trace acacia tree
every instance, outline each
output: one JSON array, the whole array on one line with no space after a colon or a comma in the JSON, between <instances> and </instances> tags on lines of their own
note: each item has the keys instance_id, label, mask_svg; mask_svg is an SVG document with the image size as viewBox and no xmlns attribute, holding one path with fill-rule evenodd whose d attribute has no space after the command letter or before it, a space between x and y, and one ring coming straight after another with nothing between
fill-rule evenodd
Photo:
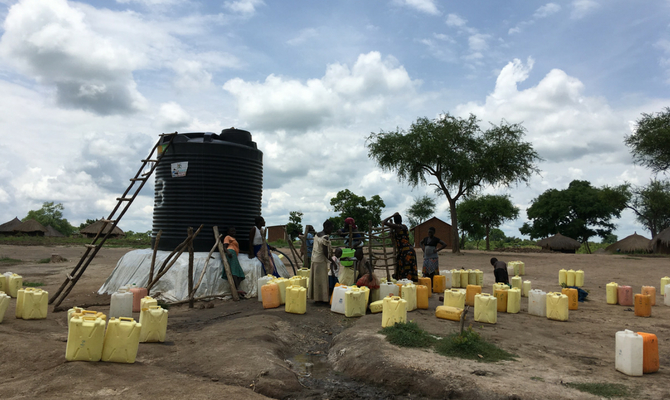
<instances>
[{"instance_id":1,"label":"acacia tree","mask_svg":"<svg viewBox=\"0 0 670 400\"><path fill-rule=\"evenodd\" d=\"M430 184L437 187L437 192L445 195L450 205L452 232L453 252L459 253L458 219L456 209L457 202L462 196L476 193L482 186L491 185L507 186L520 182L528 182L533 173L539 172L536 163L541 160L530 143L522 140L526 129L521 124L509 124L503 120L500 125L491 124L490 128L484 132L479 126L479 120L473 115L466 119L445 114L436 119L420 118L413 123L407 132L399 128L394 131L372 133L367 139L368 155L375 160L381 169L396 172L399 179L413 186L427 183L429 179L435 179Z\"/></svg>"},{"instance_id":2,"label":"acacia tree","mask_svg":"<svg viewBox=\"0 0 670 400\"><path fill-rule=\"evenodd\" d=\"M430 197L426 195L414 199L414 203L407 211L408 218L411 226L416 226L422 223L435 213L436 202Z\"/></svg>"},{"instance_id":3,"label":"acacia tree","mask_svg":"<svg viewBox=\"0 0 670 400\"><path fill-rule=\"evenodd\" d=\"M630 147L635 162L646 167L651 168L654 173L666 171L670 168L670 107L666 107L662 112L649 114L643 113L641 118L636 121L636 125L633 134L625 137L625 144Z\"/></svg>"},{"instance_id":4,"label":"acacia tree","mask_svg":"<svg viewBox=\"0 0 670 400\"><path fill-rule=\"evenodd\" d=\"M353 217L359 227L365 227L370 220L375 226L381 224L381 214L382 210L385 206L385 204L379 195L373 195L369 201L363 196L359 196L347 189L345 189L338 192L334 198L331 198L330 203L333 207L335 212L340 212L340 216L343 220L348 217Z\"/></svg>"},{"instance_id":5,"label":"acacia tree","mask_svg":"<svg viewBox=\"0 0 670 400\"><path fill-rule=\"evenodd\" d=\"M613 218L619 218L630 197L628 185L613 187L605 186L601 188L594 187L587 181L573 180L565 190L549 189L533 200L531 205L527 210L527 215L531 223L526 222L520 229L521 234L528 235L533 239L546 237L559 233L585 243L590 254L591 250L587 242L590 237L597 235L604 239L610 234L616 226L611 222Z\"/></svg>"},{"instance_id":6,"label":"acacia tree","mask_svg":"<svg viewBox=\"0 0 670 400\"><path fill-rule=\"evenodd\" d=\"M637 187L631 190L632 196L628 206L636 215L636 219L650 231L652 238L662 231L670 226L670 181L661 181L653 179L647 186Z\"/></svg>"},{"instance_id":7,"label":"acacia tree","mask_svg":"<svg viewBox=\"0 0 670 400\"><path fill-rule=\"evenodd\" d=\"M35 220L44 226L50 225L55 229L64 235L67 236L71 235L74 229L68 221L63 216L64 207L62 203L44 202L42 206L39 210L32 210L28 212L26 217L21 220L24 222L31 219Z\"/></svg>"},{"instance_id":8,"label":"acacia tree","mask_svg":"<svg viewBox=\"0 0 670 400\"><path fill-rule=\"evenodd\" d=\"M289 222L286 226L286 230L289 237L293 240L302 233L303 229L302 222L303 213L299 211L289 211Z\"/></svg>"},{"instance_id":9,"label":"acacia tree","mask_svg":"<svg viewBox=\"0 0 670 400\"><path fill-rule=\"evenodd\" d=\"M457 213L461 221L465 220L467 224L474 226L480 225L484 228L486 240L486 250L490 250L490 244L491 230L500 226L505 221L518 218L519 212L519 208L515 206L507 195L486 195L466 198L457 206Z\"/></svg>"}]
</instances>

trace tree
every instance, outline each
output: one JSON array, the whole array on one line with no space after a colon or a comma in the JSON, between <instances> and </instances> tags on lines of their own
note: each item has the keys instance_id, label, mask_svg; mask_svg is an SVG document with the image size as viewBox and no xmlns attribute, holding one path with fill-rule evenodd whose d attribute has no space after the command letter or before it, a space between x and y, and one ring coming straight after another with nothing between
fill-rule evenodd
<instances>
[{"instance_id":1,"label":"tree","mask_svg":"<svg viewBox=\"0 0 670 400\"><path fill-rule=\"evenodd\" d=\"M83 229L88 226L98 221L96 220L98 219L86 219L86 221L80 224L78 229L80 230ZM127 236L127 231L126 234Z\"/></svg>"},{"instance_id":2,"label":"tree","mask_svg":"<svg viewBox=\"0 0 670 400\"><path fill-rule=\"evenodd\" d=\"M381 225L381 214L382 210L385 206L385 204L379 195L373 195L369 201L363 196L359 196L347 189L338 192L336 196L329 201L335 212L340 212L340 216L343 220L348 217L353 217L360 230L365 228L370 220L374 226Z\"/></svg>"},{"instance_id":3,"label":"tree","mask_svg":"<svg viewBox=\"0 0 670 400\"><path fill-rule=\"evenodd\" d=\"M636 121L636 125L633 134L625 137L625 144L630 147L635 162L641 165L652 169L654 173L666 171L670 168L670 107L666 107L665 110L655 114L649 114L643 113L641 118Z\"/></svg>"},{"instance_id":4,"label":"tree","mask_svg":"<svg viewBox=\"0 0 670 400\"><path fill-rule=\"evenodd\" d=\"M290 211L289 214L289 222L286 226L286 230L289 237L293 240L299 235L303 233L303 227L301 223L302 221L303 213L299 211Z\"/></svg>"},{"instance_id":5,"label":"tree","mask_svg":"<svg viewBox=\"0 0 670 400\"><path fill-rule=\"evenodd\" d=\"M559 233L585 243L589 252L588 239L593 236L597 235L604 239L613 231L616 225L610 221L620 216L630 197L628 185L613 187L605 186L601 188L592 187L589 181L573 180L565 190L549 189L533 200L531 205L527 210L527 216L531 223L524 223L520 230L522 234L529 235L531 239L547 237Z\"/></svg>"},{"instance_id":6,"label":"tree","mask_svg":"<svg viewBox=\"0 0 670 400\"><path fill-rule=\"evenodd\" d=\"M429 218L434 212L436 205L435 201L427 195L422 196L414 199L414 203L407 211L407 215L411 226L416 226L420 224Z\"/></svg>"},{"instance_id":7,"label":"tree","mask_svg":"<svg viewBox=\"0 0 670 400\"><path fill-rule=\"evenodd\" d=\"M628 206L636 215L636 219L650 231L652 238L662 231L670 226L670 181L660 181L653 179L647 186L637 187L632 190L632 197Z\"/></svg>"},{"instance_id":8,"label":"tree","mask_svg":"<svg viewBox=\"0 0 670 400\"><path fill-rule=\"evenodd\" d=\"M504 221L518 218L519 213L519 209L515 207L507 195L485 195L465 198L457 207L457 213L461 220L465 220L465 226L479 226L483 228L486 239L486 250L490 250L491 228L498 228Z\"/></svg>"},{"instance_id":9,"label":"tree","mask_svg":"<svg viewBox=\"0 0 670 400\"><path fill-rule=\"evenodd\" d=\"M618 236L614 234L609 234L604 237L601 242L603 244L612 244L617 242L618 240Z\"/></svg>"},{"instance_id":10,"label":"tree","mask_svg":"<svg viewBox=\"0 0 670 400\"><path fill-rule=\"evenodd\" d=\"M64 235L67 236L71 235L74 229L67 220L63 216L64 206L60 203L56 204L53 202L44 202L41 209L29 211L26 217L21 220L24 221L32 219L37 221L45 227L49 225Z\"/></svg>"},{"instance_id":11,"label":"tree","mask_svg":"<svg viewBox=\"0 0 670 400\"><path fill-rule=\"evenodd\" d=\"M408 132L398 128L394 131L373 133L367 139L368 154L383 170L396 172L399 179L413 186L427 183L428 179L436 179L430 184L437 187L437 192L445 195L449 203L452 229L453 252L459 252L458 220L456 204L462 196L474 194L484 186L491 185L509 186L519 182L528 182L533 173L540 172L534 163L542 160L533 149L531 143L522 141L526 129L521 124L509 124L503 120L500 125L492 124L488 130L482 131L479 126L479 122L474 115L464 119L445 114L434 120L419 118L411 126Z\"/></svg>"}]
</instances>

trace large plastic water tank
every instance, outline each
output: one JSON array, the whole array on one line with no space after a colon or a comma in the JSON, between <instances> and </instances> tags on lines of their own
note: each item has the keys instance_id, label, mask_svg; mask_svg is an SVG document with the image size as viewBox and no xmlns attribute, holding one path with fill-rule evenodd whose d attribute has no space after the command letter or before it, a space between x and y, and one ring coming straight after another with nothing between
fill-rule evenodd
<instances>
[{"instance_id":1,"label":"large plastic water tank","mask_svg":"<svg viewBox=\"0 0 670 400\"><path fill-rule=\"evenodd\" d=\"M203 228L194 242L194 250L198 252L208 252L215 242L212 226L218 226L221 234L225 235L225 227L236 227L240 251L246 251L249 245L248 236L256 216L260 215L263 177L262 152L258 150L248 131L231 128L223 130L220 135L212 133L183 133L176 136L155 171L155 198L153 216L153 241L162 229L158 250L171 251L186 239L188 226L195 230L203 223ZM163 137L162 143L169 141L169 137Z\"/></svg>"}]
</instances>

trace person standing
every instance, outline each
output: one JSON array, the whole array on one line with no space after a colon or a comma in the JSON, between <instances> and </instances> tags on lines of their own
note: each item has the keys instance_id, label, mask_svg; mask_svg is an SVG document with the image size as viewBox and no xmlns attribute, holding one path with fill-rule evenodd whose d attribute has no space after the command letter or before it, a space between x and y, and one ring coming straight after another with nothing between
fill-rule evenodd
<instances>
[{"instance_id":1,"label":"person standing","mask_svg":"<svg viewBox=\"0 0 670 400\"><path fill-rule=\"evenodd\" d=\"M384 220L381 224L388 226L392 230L397 252L397 264L396 279L409 279L415 282L418 282L418 274L417 269L416 254L409 240L409 232L407 226L402 223L402 218L398 212L397 212Z\"/></svg>"},{"instance_id":2,"label":"person standing","mask_svg":"<svg viewBox=\"0 0 670 400\"><path fill-rule=\"evenodd\" d=\"M301 251L306 257L306 262L304 268L311 268L311 256L312 256L314 240L313 241L315 230L312 225L306 225L304 240L303 239L301 247Z\"/></svg>"},{"instance_id":3,"label":"person standing","mask_svg":"<svg viewBox=\"0 0 670 400\"><path fill-rule=\"evenodd\" d=\"M329 285L328 272L331 261L329 257L331 251L330 244L330 240L329 236L333 230L333 222L327 219L323 224L323 230L314 236L314 242L312 254L312 265L310 269L310 277L308 291L308 297L316 302L324 302L328 303L330 299L329 294Z\"/></svg>"},{"instance_id":4,"label":"person standing","mask_svg":"<svg viewBox=\"0 0 670 400\"><path fill-rule=\"evenodd\" d=\"M424 255L422 272L424 277L430 278L432 282L434 276L439 274L439 261L438 252L447 247L447 243L435 236L435 227L429 227L428 232L428 236L421 240L420 244Z\"/></svg>"},{"instance_id":5,"label":"person standing","mask_svg":"<svg viewBox=\"0 0 670 400\"><path fill-rule=\"evenodd\" d=\"M279 277L278 273L271 255L270 250L275 250L277 249L268 245L265 239L265 221L263 217L259 216L255 218L255 226L251 228L249 236L249 243L251 244L249 248L249 258L257 257L261 263L264 276L265 275L270 274Z\"/></svg>"},{"instance_id":6,"label":"person standing","mask_svg":"<svg viewBox=\"0 0 670 400\"><path fill-rule=\"evenodd\" d=\"M494 275L496 283L504 283L509 285L509 279L507 269L507 265L504 261L500 261L496 258L491 258L490 262L494 269Z\"/></svg>"},{"instance_id":7,"label":"person standing","mask_svg":"<svg viewBox=\"0 0 670 400\"><path fill-rule=\"evenodd\" d=\"M240 264L238 259L239 249L239 244L235 238L236 232L236 228L232 227L227 230L227 236L224 238L223 245L226 250L226 254L233 278L233 283L238 292L238 295L245 296L246 292L240 290L241 282L245 279L245 275ZM228 280L225 268L222 273L222 279Z\"/></svg>"}]
</instances>

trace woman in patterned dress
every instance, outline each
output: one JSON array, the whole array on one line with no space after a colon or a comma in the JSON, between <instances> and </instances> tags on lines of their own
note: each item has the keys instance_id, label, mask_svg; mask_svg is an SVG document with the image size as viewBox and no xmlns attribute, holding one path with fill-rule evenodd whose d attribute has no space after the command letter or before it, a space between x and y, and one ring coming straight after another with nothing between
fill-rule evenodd
<instances>
[{"instance_id":1,"label":"woman in patterned dress","mask_svg":"<svg viewBox=\"0 0 670 400\"><path fill-rule=\"evenodd\" d=\"M409 239L409 232L407 226L402 223L402 219L399 213L396 213L384 220L382 224L391 228L394 238L397 251L397 262L396 279L409 279L416 282L418 278L416 254L412 245Z\"/></svg>"}]
</instances>

